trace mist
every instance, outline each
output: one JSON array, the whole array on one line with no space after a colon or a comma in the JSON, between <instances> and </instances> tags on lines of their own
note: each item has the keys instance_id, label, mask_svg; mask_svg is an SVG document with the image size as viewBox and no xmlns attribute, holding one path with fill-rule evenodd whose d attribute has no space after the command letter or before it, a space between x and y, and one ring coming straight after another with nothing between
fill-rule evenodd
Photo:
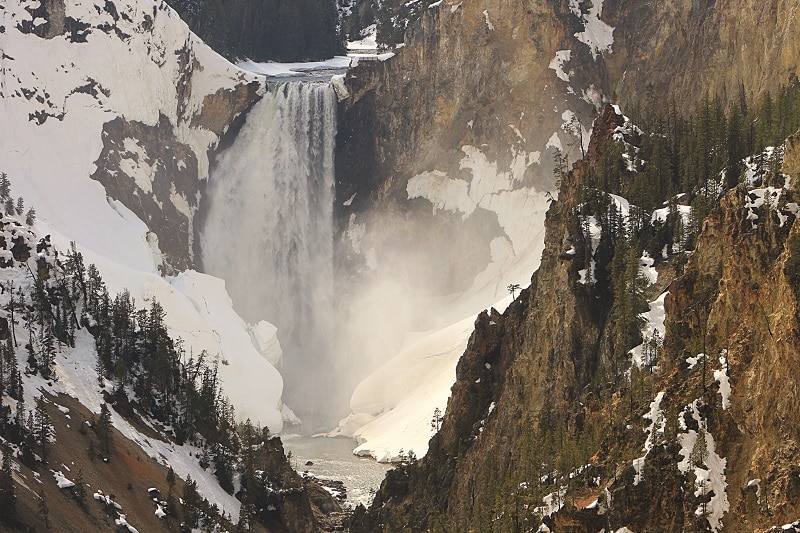
<instances>
[{"instance_id":1,"label":"mist","mask_svg":"<svg viewBox=\"0 0 800 533\"><path fill-rule=\"evenodd\" d=\"M304 422L301 432L314 433L331 429L350 412L350 397L360 382L412 342L475 314L506 296L506 283L528 284L543 247L536 232L542 230L546 202L525 195L527 210L520 210L521 222L513 227L500 226L501 213L477 207L470 215L433 209L428 199L408 200L398 209L353 213L338 235L334 235L334 146L336 131L336 96L328 83L290 82L276 85L253 107L233 144L218 157L206 190L207 207L199 234L200 261L205 272L224 279L236 310L251 325L263 319L277 326L284 359L278 368L284 380L283 400ZM518 209L517 191L503 191L509 209ZM509 235L525 235L513 242Z\"/></svg>"}]
</instances>

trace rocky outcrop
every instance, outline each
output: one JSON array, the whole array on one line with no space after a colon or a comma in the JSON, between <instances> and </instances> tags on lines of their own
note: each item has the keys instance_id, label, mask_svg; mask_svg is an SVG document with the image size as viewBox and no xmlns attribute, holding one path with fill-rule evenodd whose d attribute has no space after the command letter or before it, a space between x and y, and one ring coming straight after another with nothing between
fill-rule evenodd
<instances>
[{"instance_id":1,"label":"rocky outcrop","mask_svg":"<svg viewBox=\"0 0 800 533\"><path fill-rule=\"evenodd\" d=\"M406 242L425 258L418 263L435 262L442 267L413 278L426 280L448 271L430 284L430 292L451 293L461 291L492 261L491 242L497 238L506 242L511 255L520 256L542 225L545 191L553 190L552 157L556 146L576 157L580 154L579 139L564 126L575 116L587 129L595 108L590 97L583 98L584 81L601 76L587 46L576 50L562 77L550 66L559 50L571 49L576 22L564 14L559 6L504 1L489 4L448 2L432 5L406 34L406 45L387 61L362 61L348 73L345 81L349 95L340 105L336 160L338 229L340 236L339 261L363 273L391 262L387 243ZM465 251L455 259L440 252L445 248ZM363 229L364 237L354 244L348 236ZM375 261L364 261L365 249Z\"/></svg>"},{"instance_id":2,"label":"rocky outcrop","mask_svg":"<svg viewBox=\"0 0 800 533\"><path fill-rule=\"evenodd\" d=\"M543 260L530 285L502 316L493 312L481 315L461 362L441 430L432 438L426 458L389 474L370 509L356 511L352 531L392 531L401 526L416 531L440 528L460 530L536 530L542 523L555 532L629 529L759 531L795 520L800 510L797 488L798 438L793 416L797 409L795 368L799 330L795 258L800 252L794 208L796 193L783 189L781 201L752 210L752 198L763 193L740 186L726 193L706 221L683 273L666 287L666 335L655 372L638 372L614 343L611 301L598 300L578 283L577 255L562 252L581 240L576 209L585 175L604 144L596 141L616 126L608 120L597 123L588 161L579 163L562 182L559 199L548 212ZM799 176L792 169L797 143L789 142L784 168L795 181Z\"/></svg>"},{"instance_id":3,"label":"rocky outcrop","mask_svg":"<svg viewBox=\"0 0 800 533\"><path fill-rule=\"evenodd\" d=\"M202 184L197 155L192 147L180 141L176 128L167 116L161 114L157 123L153 126L136 121L127 121L122 116L103 125L103 149L95 163L95 170L91 177L103 185L109 197L122 203L143 220L156 238L153 242L165 257L162 267L167 274L195 267L194 253L195 221L201 195ZM204 96L201 110L190 117L190 127L211 132L221 139L237 116L245 112L257 101L258 83L239 86L233 90L220 90ZM191 94L191 72L187 76L187 97ZM206 157L212 159L215 150L211 147ZM193 68L202 68L195 62Z\"/></svg>"}]
</instances>

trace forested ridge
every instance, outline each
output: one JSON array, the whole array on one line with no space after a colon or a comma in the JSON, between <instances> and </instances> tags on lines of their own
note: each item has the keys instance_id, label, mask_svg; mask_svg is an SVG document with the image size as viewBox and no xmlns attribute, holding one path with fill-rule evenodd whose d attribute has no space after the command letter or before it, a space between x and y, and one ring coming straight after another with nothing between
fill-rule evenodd
<instances>
[{"instance_id":1,"label":"forested ridge","mask_svg":"<svg viewBox=\"0 0 800 533\"><path fill-rule=\"evenodd\" d=\"M344 46L339 34L338 12L334 0L170 0L170 4L205 43L232 61L247 59L255 61L280 61L284 62L320 60L344 53Z\"/></svg>"},{"instance_id":2,"label":"forested ridge","mask_svg":"<svg viewBox=\"0 0 800 533\"><path fill-rule=\"evenodd\" d=\"M0 254L7 280L2 287L2 311L0 321L0 450L3 456L3 469L0 473L0 524L23 527L16 512L16 488L11 476L11 457L31 468L47 464L51 450L59 444L44 399L28 389L27 395L36 397L35 405L27 407L22 375L39 376L48 382L58 381L57 358L67 357L75 348L78 331L87 330L94 340L97 366L80 370L96 373L104 401L99 414L90 423L88 459L113 463L111 407L133 422L144 420L177 444L190 443L200 449L196 459L200 467L213 472L222 488L243 503L237 524L198 494L196 480L186 479L180 502L171 492L161 508L166 514L178 516L191 527L213 528L217 524L227 528L252 526L281 527L283 499L304 497L305 483L286 460L280 439L248 420L237 424L233 407L223 392L216 370L220 361L205 354L186 353L181 340L170 337L165 321L165 311L155 298L147 308L139 308L127 290L112 298L95 264L85 265L82 254L74 246L62 255L50 242L49 236L38 238L31 229L36 213L32 208L23 216L23 199L10 203L10 182L5 174L0 175L0 199L7 208L1 219ZM86 485L79 481L71 491L82 508ZM314 523L312 515L302 521Z\"/></svg>"},{"instance_id":3,"label":"forested ridge","mask_svg":"<svg viewBox=\"0 0 800 533\"><path fill-rule=\"evenodd\" d=\"M710 310L722 287L722 269L756 272L752 264L770 265L787 250L783 271L789 280L800 280L800 242L791 226L800 213L795 185L782 171L785 139L800 129L800 85L796 77L752 102L742 91L732 104L709 94L689 113L681 115L675 102L659 102L652 92L624 111L608 105L597 120L584 157L571 167L559 152L554 169L562 188L548 215L547 249L531 284L502 315L493 310L480 316L460 365L441 429L433 436L427 456L391 470L370 509L356 509L352 531L535 531L574 531L661 527L665 530L720 530L712 514L729 495L712 492L690 473L711 470L709 456L717 445L729 453L741 435L731 428L724 387L730 373L741 380L744 363L729 364L729 330L708 334ZM743 507L729 510L740 523L774 523L773 508L742 488ZM726 238L719 226L737 237L732 245L770 249L769 256L709 258L720 245L708 240ZM652 310L668 290L679 301L664 338L657 328L646 328ZM725 473L731 475L763 476L776 485L787 465L776 459L770 472ZM677 445L692 430L698 437L688 452ZM768 317L762 303L761 321L745 326L749 339ZM699 266L688 261L703 238L705 243ZM569 128L577 145L585 145L577 128ZM717 232L703 234L711 219ZM643 275L658 270L658 282Z\"/></svg>"}]
</instances>

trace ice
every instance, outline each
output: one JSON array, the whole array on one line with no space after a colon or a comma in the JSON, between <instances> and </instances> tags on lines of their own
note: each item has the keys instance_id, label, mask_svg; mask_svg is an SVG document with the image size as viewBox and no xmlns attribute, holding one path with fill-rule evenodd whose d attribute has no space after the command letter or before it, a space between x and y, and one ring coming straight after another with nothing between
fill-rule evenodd
<instances>
[{"instance_id":1,"label":"ice","mask_svg":"<svg viewBox=\"0 0 800 533\"><path fill-rule=\"evenodd\" d=\"M274 77L305 76L314 71L348 69L351 65L351 58L346 56L336 56L333 58L325 61L282 63L274 62L255 62L248 60L237 63L238 67L250 73L267 76Z\"/></svg>"}]
</instances>

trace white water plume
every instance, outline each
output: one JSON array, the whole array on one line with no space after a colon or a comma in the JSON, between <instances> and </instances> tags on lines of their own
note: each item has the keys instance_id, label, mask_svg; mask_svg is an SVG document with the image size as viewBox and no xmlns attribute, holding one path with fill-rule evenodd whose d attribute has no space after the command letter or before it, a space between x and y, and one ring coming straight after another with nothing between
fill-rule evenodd
<instances>
[{"instance_id":1,"label":"white water plume","mask_svg":"<svg viewBox=\"0 0 800 533\"><path fill-rule=\"evenodd\" d=\"M201 234L201 261L206 272L224 279L237 311L250 323L266 320L278 327L278 336L284 351L282 374L286 383L284 401L312 419L320 420L335 413L326 412L333 386L330 379L331 304L333 251L334 146L336 131L336 96L328 83L289 82L274 86L251 110L233 145L222 154L209 180L207 191L208 209Z\"/></svg>"}]
</instances>

